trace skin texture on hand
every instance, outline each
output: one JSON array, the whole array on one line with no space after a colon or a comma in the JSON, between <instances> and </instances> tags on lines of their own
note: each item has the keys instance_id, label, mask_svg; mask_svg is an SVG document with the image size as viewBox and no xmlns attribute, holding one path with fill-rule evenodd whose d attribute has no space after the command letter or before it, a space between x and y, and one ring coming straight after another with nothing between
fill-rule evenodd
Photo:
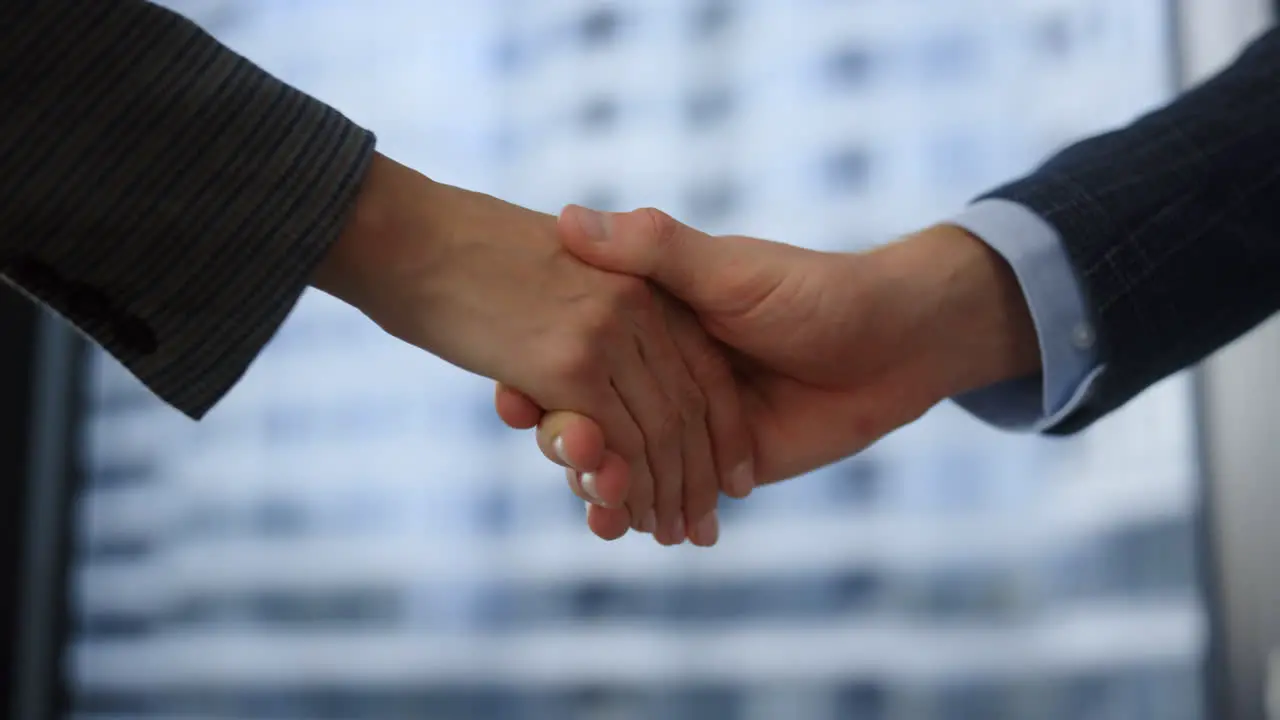
<instances>
[{"instance_id":1,"label":"skin texture on hand","mask_svg":"<svg viewBox=\"0 0 1280 720\"><path fill-rule=\"evenodd\" d=\"M594 268L568 253L558 240L556 219L484 195L436 183L379 155L365 178L350 223L317 270L312 284L361 310L387 332L463 368L521 389L538 407L578 412L600 423L591 444L607 445L627 479L625 494L607 482L590 487L634 528L643 526L668 545L684 541L689 528L713 513L724 477L751 455L728 362L686 311L643 280Z\"/></svg>"},{"instance_id":2,"label":"skin texture on hand","mask_svg":"<svg viewBox=\"0 0 1280 720\"><path fill-rule=\"evenodd\" d=\"M573 223L561 223L564 246L594 266L649 278L689 305L710 335L733 350L732 359L755 452L758 485L790 478L858 452L891 431L914 420L943 399L1005 379L1033 374L1040 366L1034 328L1010 268L981 241L954 227L938 226L868 253L823 253L747 237L712 237L683 226L655 210L608 215L605 239L594 239ZM513 427L541 422L540 434L578 432L592 421L577 414L553 413L544 416L533 400L506 388L498 388L498 413ZM588 520L594 530L619 528L624 521L605 508L593 508ZM583 460L597 449L583 448Z\"/></svg>"}]
</instances>

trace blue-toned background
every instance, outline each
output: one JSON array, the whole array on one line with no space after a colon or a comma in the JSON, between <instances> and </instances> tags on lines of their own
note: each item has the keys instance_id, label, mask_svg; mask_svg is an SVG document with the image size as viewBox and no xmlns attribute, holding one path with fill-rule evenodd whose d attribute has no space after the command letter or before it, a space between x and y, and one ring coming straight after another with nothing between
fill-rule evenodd
<instances>
[{"instance_id":1,"label":"blue-toned background","mask_svg":"<svg viewBox=\"0 0 1280 720\"><path fill-rule=\"evenodd\" d=\"M1206 626L1192 557L1198 494L1190 391L1179 377L1083 436L1060 442L998 434L947 405L857 458L728 505L719 547L665 549L642 537L605 544L586 533L582 507L527 434L507 431L492 414L492 386L391 339L347 307L318 294L307 296L241 385L200 425L160 405L108 358L93 358L91 415L84 429L89 486L79 504L73 634L66 662L78 718L268 719L913 720L1199 720ZM1122 122L1171 94L1174 49L1162 0L470 0L170 1L244 54L379 132L381 150L433 176L551 212L572 201L615 210L650 204L711 231L747 233L825 249L856 249L936 221L1076 136Z\"/></svg>"}]
</instances>

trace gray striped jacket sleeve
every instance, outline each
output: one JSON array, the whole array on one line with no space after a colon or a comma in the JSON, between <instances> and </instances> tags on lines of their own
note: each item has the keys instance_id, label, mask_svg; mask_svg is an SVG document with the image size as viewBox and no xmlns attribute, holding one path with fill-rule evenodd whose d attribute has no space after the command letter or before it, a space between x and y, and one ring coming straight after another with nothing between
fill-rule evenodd
<instances>
[{"instance_id":1,"label":"gray striped jacket sleeve","mask_svg":"<svg viewBox=\"0 0 1280 720\"><path fill-rule=\"evenodd\" d=\"M334 110L279 81L225 47L186 19L142 0L3 0L0 4L0 273L8 282L61 314L119 359L160 397L198 419L236 382L294 305L323 253L338 234L373 153L373 137Z\"/></svg>"}]
</instances>

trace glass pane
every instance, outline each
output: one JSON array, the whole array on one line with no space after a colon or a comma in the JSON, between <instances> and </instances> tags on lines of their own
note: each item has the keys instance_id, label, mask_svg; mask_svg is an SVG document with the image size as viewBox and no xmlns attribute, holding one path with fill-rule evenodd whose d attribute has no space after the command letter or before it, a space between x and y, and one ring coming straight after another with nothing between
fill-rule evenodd
<instances>
[{"instance_id":1,"label":"glass pane","mask_svg":"<svg viewBox=\"0 0 1280 720\"><path fill-rule=\"evenodd\" d=\"M726 506L719 547L664 549L638 536L607 545L587 535L581 506L525 433L508 432L491 411L492 386L388 338L352 310L319 294L307 295L245 380L199 425L156 403L111 360L95 355L83 439L88 485L79 501L73 632L66 657L76 718L577 719L1197 720L1205 628L1196 572L1194 419L1186 379L1172 379L1087 433L1061 441L999 434L947 405L857 457ZM824 249L857 249L941 218L1075 137L1119 123L1169 96L1174 55L1162 0L718 0L551 1L195 0L174 3L250 58L379 132L381 150L433 176L552 212L571 201L618 209L653 204L712 231L739 231Z\"/></svg>"}]
</instances>

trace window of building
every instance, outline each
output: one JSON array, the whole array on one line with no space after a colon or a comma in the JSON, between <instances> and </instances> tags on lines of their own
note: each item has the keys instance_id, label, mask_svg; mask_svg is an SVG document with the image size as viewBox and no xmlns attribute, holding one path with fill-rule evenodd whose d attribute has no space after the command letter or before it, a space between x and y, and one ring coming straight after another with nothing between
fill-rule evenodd
<instances>
[{"instance_id":1,"label":"window of building","mask_svg":"<svg viewBox=\"0 0 1280 720\"><path fill-rule=\"evenodd\" d=\"M179 600L167 614L169 624L173 626L204 627L229 623L243 618L240 607L234 600L224 595L203 594L196 597L189 597Z\"/></svg>"},{"instance_id":2,"label":"window of building","mask_svg":"<svg viewBox=\"0 0 1280 720\"><path fill-rule=\"evenodd\" d=\"M265 498L256 504L252 511L253 523L258 532L265 536L286 536L300 534L306 530L308 523L306 511L299 503L283 498Z\"/></svg>"},{"instance_id":3,"label":"window of building","mask_svg":"<svg viewBox=\"0 0 1280 720\"><path fill-rule=\"evenodd\" d=\"M580 204L585 207L597 210L609 212L622 210L619 194L611 188L597 187L583 192ZM491 405L486 404L485 410L491 415L493 414ZM503 430L509 433L509 429L504 425Z\"/></svg>"},{"instance_id":4,"label":"window of building","mask_svg":"<svg viewBox=\"0 0 1280 720\"><path fill-rule=\"evenodd\" d=\"M153 717L152 713L156 709L152 694L142 691L116 690L103 690L79 693L72 703L77 713L85 717Z\"/></svg>"},{"instance_id":5,"label":"window of building","mask_svg":"<svg viewBox=\"0 0 1280 720\"><path fill-rule=\"evenodd\" d=\"M831 580L834 611L838 613L865 612L872 608L881 601L884 589L884 578L882 574L873 570L861 569L859 570L848 570L834 574Z\"/></svg>"},{"instance_id":6,"label":"window of building","mask_svg":"<svg viewBox=\"0 0 1280 720\"><path fill-rule=\"evenodd\" d=\"M97 394L92 403L93 411L100 414L117 416L130 412L158 406L160 402L140 382L134 381L119 384Z\"/></svg>"},{"instance_id":7,"label":"window of building","mask_svg":"<svg viewBox=\"0 0 1280 720\"><path fill-rule=\"evenodd\" d=\"M78 632L87 637L96 640L112 640L135 639L145 636L155 628L151 618L144 614L133 612L107 611L105 612L88 612L81 616L78 623Z\"/></svg>"},{"instance_id":8,"label":"window of building","mask_svg":"<svg viewBox=\"0 0 1280 720\"><path fill-rule=\"evenodd\" d=\"M985 180L995 151L985 145L981 136L959 130L946 130L927 143L927 156L934 185L941 189L961 189L973 192Z\"/></svg>"},{"instance_id":9,"label":"window of building","mask_svg":"<svg viewBox=\"0 0 1280 720\"><path fill-rule=\"evenodd\" d=\"M838 504L864 506L875 502L880 497L885 469L879 459L870 451L841 462L833 467L829 475L828 485L832 500Z\"/></svg>"},{"instance_id":10,"label":"window of building","mask_svg":"<svg viewBox=\"0 0 1280 720\"><path fill-rule=\"evenodd\" d=\"M871 155L867 148L860 147L850 147L835 152L824 160L822 170L826 185L832 193L847 194L862 193L868 189L872 167Z\"/></svg>"},{"instance_id":11,"label":"window of building","mask_svg":"<svg viewBox=\"0 0 1280 720\"><path fill-rule=\"evenodd\" d=\"M519 70L527 62L525 46L515 36L508 36L500 39L494 48L494 54L493 58L497 71L504 74L511 74Z\"/></svg>"},{"instance_id":12,"label":"window of building","mask_svg":"<svg viewBox=\"0 0 1280 720\"><path fill-rule=\"evenodd\" d=\"M826 61L825 74L833 86L844 88L860 88L866 85L871 76L873 65L873 56L871 51L864 47L851 46L841 48L832 53Z\"/></svg>"},{"instance_id":13,"label":"window of building","mask_svg":"<svg viewBox=\"0 0 1280 720\"><path fill-rule=\"evenodd\" d=\"M588 47L604 46L615 42L620 33L622 21L620 12L617 8L610 6L595 8L582 18L579 28L579 35L584 45Z\"/></svg>"},{"instance_id":14,"label":"window of building","mask_svg":"<svg viewBox=\"0 0 1280 720\"><path fill-rule=\"evenodd\" d=\"M744 700L742 692L737 688L700 685L691 687L676 687L654 692L640 707L646 709L642 717L659 718L666 720L697 720L739 718L744 715Z\"/></svg>"},{"instance_id":15,"label":"window of building","mask_svg":"<svg viewBox=\"0 0 1280 720\"><path fill-rule=\"evenodd\" d=\"M616 125L620 114L617 101L609 97L596 97L590 99L580 108L578 120L580 129L585 133L593 134L609 130Z\"/></svg>"},{"instance_id":16,"label":"window of building","mask_svg":"<svg viewBox=\"0 0 1280 720\"><path fill-rule=\"evenodd\" d=\"M676 600L671 606L673 618L680 621L705 623L724 620L743 610L744 606L742 599L759 590L756 582L711 582L694 580L674 584L669 587Z\"/></svg>"},{"instance_id":17,"label":"window of building","mask_svg":"<svg viewBox=\"0 0 1280 720\"><path fill-rule=\"evenodd\" d=\"M976 75L981 46L977 38L970 34L948 33L933 37L920 47L920 63L924 79L951 82Z\"/></svg>"},{"instance_id":18,"label":"window of building","mask_svg":"<svg viewBox=\"0 0 1280 720\"><path fill-rule=\"evenodd\" d=\"M247 616L258 623L271 625L336 627L380 624L399 617L401 609L399 592L385 588L356 588L324 591L260 591L245 598L243 602Z\"/></svg>"},{"instance_id":19,"label":"window of building","mask_svg":"<svg viewBox=\"0 0 1280 720\"><path fill-rule=\"evenodd\" d=\"M740 203L740 189L735 182L727 178L719 178L690 189L687 198L687 210L690 222L695 225L704 225L724 220L737 210Z\"/></svg>"},{"instance_id":20,"label":"window of building","mask_svg":"<svg viewBox=\"0 0 1280 720\"><path fill-rule=\"evenodd\" d=\"M1013 698L1006 688L993 682L976 681L968 683L956 683L939 691L935 698L935 713L931 716L942 720L1002 720L1013 717Z\"/></svg>"},{"instance_id":21,"label":"window of building","mask_svg":"<svg viewBox=\"0 0 1280 720\"><path fill-rule=\"evenodd\" d=\"M702 0L695 9L693 15L693 30L695 38L708 39L723 33L731 24L735 13L735 0Z\"/></svg>"},{"instance_id":22,"label":"window of building","mask_svg":"<svg viewBox=\"0 0 1280 720\"><path fill-rule=\"evenodd\" d=\"M1119 529L1103 541L1103 584L1109 593L1124 596L1135 596L1184 592L1194 587L1194 534L1189 520L1182 518L1176 520L1156 521Z\"/></svg>"},{"instance_id":23,"label":"window of building","mask_svg":"<svg viewBox=\"0 0 1280 720\"><path fill-rule=\"evenodd\" d=\"M726 587L729 596L739 596L745 600L745 615L753 619L805 619L830 616L833 608L832 584L829 576L825 574L805 573L791 575L784 578L754 579L742 583L737 587Z\"/></svg>"},{"instance_id":24,"label":"window of building","mask_svg":"<svg viewBox=\"0 0 1280 720\"><path fill-rule=\"evenodd\" d=\"M151 462L120 459L92 464L89 468L86 479L89 486L100 489L117 489L131 487L146 484L155 478L155 469Z\"/></svg>"},{"instance_id":25,"label":"window of building","mask_svg":"<svg viewBox=\"0 0 1280 720\"><path fill-rule=\"evenodd\" d=\"M209 501L204 501L193 504L180 524L179 534L189 538L208 538L228 536L236 530L237 521L236 512L225 504Z\"/></svg>"},{"instance_id":26,"label":"window of building","mask_svg":"<svg viewBox=\"0 0 1280 720\"><path fill-rule=\"evenodd\" d=\"M919 577L915 583L917 590L914 604L919 614L930 619L944 621L961 619L978 620L1007 618L1017 611L1018 590L1013 573L996 568L956 567L938 570Z\"/></svg>"},{"instance_id":27,"label":"window of building","mask_svg":"<svg viewBox=\"0 0 1280 720\"><path fill-rule=\"evenodd\" d=\"M1032 39L1039 53L1050 58L1059 59L1069 56L1073 49L1074 41L1072 29L1069 17L1062 14L1055 14L1036 23L1031 34Z\"/></svg>"},{"instance_id":28,"label":"window of building","mask_svg":"<svg viewBox=\"0 0 1280 720\"><path fill-rule=\"evenodd\" d=\"M871 681L861 681L844 684L836 690L836 710L834 717L862 720L880 720L888 715L888 691L882 683Z\"/></svg>"},{"instance_id":29,"label":"window of building","mask_svg":"<svg viewBox=\"0 0 1280 720\"><path fill-rule=\"evenodd\" d=\"M496 157L502 162L509 162L519 156L523 148L521 135L511 126L499 128L493 135L493 150Z\"/></svg>"},{"instance_id":30,"label":"window of building","mask_svg":"<svg viewBox=\"0 0 1280 720\"><path fill-rule=\"evenodd\" d=\"M722 85L711 85L694 90L685 102L685 114L688 125L695 130L706 130L723 124L729 119L734 110L735 96L729 87Z\"/></svg>"},{"instance_id":31,"label":"window of building","mask_svg":"<svg viewBox=\"0 0 1280 720\"><path fill-rule=\"evenodd\" d=\"M511 527L515 514L515 510L511 493L503 488L494 488L479 495L475 502L475 528L482 533L496 535L504 533Z\"/></svg>"},{"instance_id":32,"label":"window of building","mask_svg":"<svg viewBox=\"0 0 1280 720\"><path fill-rule=\"evenodd\" d=\"M336 532L355 536L369 534L391 534L405 527L407 519L407 505L402 497L397 497L364 485L358 485L338 491L326 497L313 496L308 499L315 510L313 524L318 525L323 524L323 529L318 532Z\"/></svg>"},{"instance_id":33,"label":"window of building","mask_svg":"<svg viewBox=\"0 0 1280 720\"><path fill-rule=\"evenodd\" d=\"M87 560L94 562L128 562L141 560L153 553L153 544L149 538L136 536L96 539L88 543L82 552Z\"/></svg>"},{"instance_id":34,"label":"window of building","mask_svg":"<svg viewBox=\"0 0 1280 720\"><path fill-rule=\"evenodd\" d=\"M275 444L296 443L312 438L314 434L314 429L310 420L314 415L309 409L290 405L274 405L266 408L262 411L264 431L269 441Z\"/></svg>"},{"instance_id":35,"label":"window of building","mask_svg":"<svg viewBox=\"0 0 1280 720\"><path fill-rule=\"evenodd\" d=\"M572 618L590 618L597 619L610 616L614 614L619 603L623 601L622 596L624 589L615 583L604 581L586 581L576 586L572 591L570 601L570 612Z\"/></svg>"}]
</instances>

